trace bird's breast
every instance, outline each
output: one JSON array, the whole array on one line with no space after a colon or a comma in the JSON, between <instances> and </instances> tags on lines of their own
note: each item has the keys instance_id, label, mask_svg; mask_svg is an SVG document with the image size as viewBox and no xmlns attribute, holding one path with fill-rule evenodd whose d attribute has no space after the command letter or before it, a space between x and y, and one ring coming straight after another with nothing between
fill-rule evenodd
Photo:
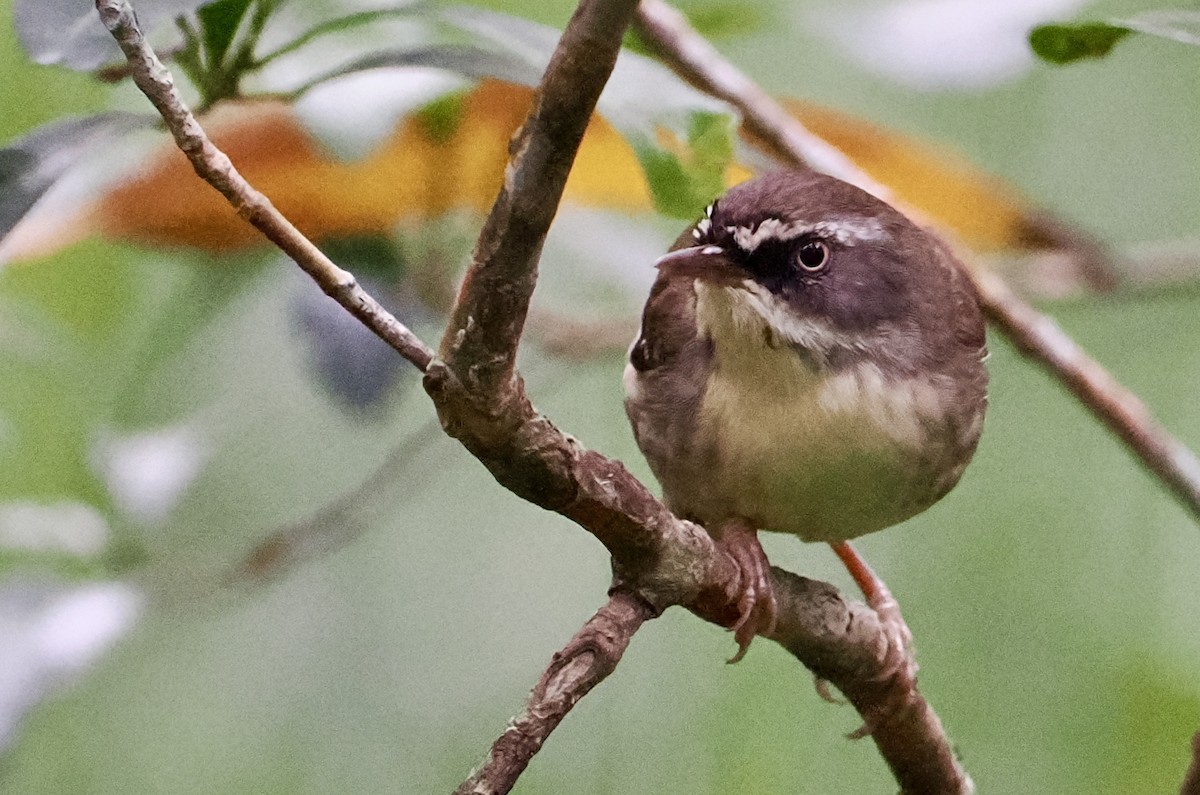
<instances>
[{"instance_id":1,"label":"bird's breast","mask_svg":"<svg viewBox=\"0 0 1200 795\"><path fill-rule=\"evenodd\" d=\"M739 515L765 529L793 533L807 540L841 540L890 526L925 509L956 481L966 462L948 422L949 384L936 375L908 377L890 373L867 354L836 368L775 336L767 325L755 329L754 317L726 311L706 320L703 305L697 307L700 331L713 339L712 367L700 401L694 442L683 482L664 484L672 503L707 523Z\"/></svg>"}]
</instances>

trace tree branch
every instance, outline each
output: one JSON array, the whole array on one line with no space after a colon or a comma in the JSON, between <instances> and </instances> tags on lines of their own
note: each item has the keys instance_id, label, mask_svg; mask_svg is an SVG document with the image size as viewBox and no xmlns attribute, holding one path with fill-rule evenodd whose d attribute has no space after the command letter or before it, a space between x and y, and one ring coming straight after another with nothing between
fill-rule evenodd
<instances>
[{"instance_id":1,"label":"tree branch","mask_svg":"<svg viewBox=\"0 0 1200 795\"><path fill-rule=\"evenodd\" d=\"M1011 339L1023 353L1041 364L1134 452L1145 466L1168 486L1182 504L1200 519L1200 459L1154 420L1145 405L1084 352L1056 324L1013 293L1000 277L974 262L966 269L976 284L982 306L990 321ZM683 77L738 108L748 129L794 166L819 170L854 184L897 206L916 219L921 215L900 205L887 189L845 158L831 158L808 131L705 41L677 10L661 0L642 0L638 16L639 29L667 63L681 73ZM961 254L961 246L951 246Z\"/></svg>"},{"instance_id":2,"label":"tree branch","mask_svg":"<svg viewBox=\"0 0 1200 795\"><path fill-rule=\"evenodd\" d=\"M844 601L833 586L772 567L772 575L780 616L773 638L822 679L835 684L862 715L877 746L905 795L957 795L974 792L974 784L957 760L939 718L917 688L909 688L881 668L881 661L888 656L886 619L864 604Z\"/></svg>"},{"instance_id":3,"label":"tree branch","mask_svg":"<svg viewBox=\"0 0 1200 795\"><path fill-rule=\"evenodd\" d=\"M133 80L159 112L180 149L188 158L197 174L221 193L239 214L291 258L330 296L420 370L425 370L433 356L432 350L359 286L353 274L337 266L291 224L271 203L269 199L246 182L225 154L212 143L176 89L172 75L146 41L127 0L96 0L96 8L103 23L116 40L127 60Z\"/></svg>"},{"instance_id":4,"label":"tree branch","mask_svg":"<svg viewBox=\"0 0 1200 795\"><path fill-rule=\"evenodd\" d=\"M510 161L505 171L503 184L481 232L439 351L451 372L477 394L494 397L498 405L515 398L514 365L517 350L537 276L537 262L577 152L599 96L615 64L624 32L631 21L638 0L582 0L553 53L542 81L533 98L530 114L509 145Z\"/></svg>"},{"instance_id":5,"label":"tree branch","mask_svg":"<svg viewBox=\"0 0 1200 795\"><path fill-rule=\"evenodd\" d=\"M179 98L170 77L143 40L126 0L95 0L102 17L126 53L138 86L152 100L200 176L222 192L240 213L289 254L333 297L426 374L425 382L445 429L473 452L503 486L535 504L563 514L594 534L611 553L617 578L652 615L678 603L705 619L729 628L736 620L739 574L736 565L701 527L674 517L622 464L586 449L532 409L513 364L536 273L536 261L577 144L615 55L634 0L584 0L556 51L529 120L516 137L500 198L482 234L440 350L444 362L357 286L352 276L328 261L239 176L225 156L212 145ZM892 641L872 609L843 599L832 586L773 571L774 587L783 609L775 634L802 662L842 688L876 732L909 731L909 714L933 715L915 688L907 688L897 703ZM909 792L970 792L969 779L954 765L938 761L952 758L946 736L932 731L923 737L900 736L879 746L904 748L906 753L887 760L893 769L940 770L946 776L934 786ZM925 780L906 772L901 781ZM547 681L559 681L552 665Z\"/></svg>"},{"instance_id":6,"label":"tree branch","mask_svg":"<svg viewBox=\"0 0 1200 795\"><path fill-rule=\"evenodd\" d=\"M633 635L643 623L657 615L655 610L630 592L618 589L613 592L608 601L554 657L534 688L524 711L510 722L509 726L493 745L484 764L455 790L455 795L501 795L508 792L547 738L579 700L614 671Z\"/></svg>"}]
</instances>

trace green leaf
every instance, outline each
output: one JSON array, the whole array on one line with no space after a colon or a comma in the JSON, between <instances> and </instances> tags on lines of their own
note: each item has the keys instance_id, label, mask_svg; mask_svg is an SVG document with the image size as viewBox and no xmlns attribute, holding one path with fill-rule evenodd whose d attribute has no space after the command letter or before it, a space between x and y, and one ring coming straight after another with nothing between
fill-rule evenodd
<instances>
[{"instance_id":1,"label":"green leaf","mask_svg":"<svg viewBox=\"0 0 1200 795\"><path fill-rule=\"evenodd\" d=\"M1031 31L1029 39L1033 51L1042 59L1053 64L1063 65L1084 59L1095 59L1105 57L1116 44L1132 32L1130 28L1101 22L1090 22L1073 24L1054 24L1038 26Z\"/></svg>"},{"instance_id":2,"label":"green leaf","mask_svg":"<svg viewBox=\"0 0 1200 795\"><path fill-rule=\"evenodd\" d=\"M1038 56L1051 63L1062 65L1089 58L1103 58L1119 42L1134 32L1200 47L1200 12L1183 10L1162 10L1147 12L1125 19L1097 22L1043 25L1036 28L1030 34L1030 45Z\"/></svg>"},{"instance_id":3,"label":"green leaf","mask_svg":"<svg viewBox=\"0 0 1200 795\"><path fill-rule=\"evenodd\" d=\"M204 47L209 67L213 68L222 63L244 17L247 10L255 0L218 0L200 8L197 13L201 24Z\"/></svg>"},{"instance_id":4,"label":"green leaf","mask_svg":"<svg viewBox=\"0 0 1200 795\"><path fill-rule=\"evenodd\" d=\"M456 91L445 95L430 102L418 111L417 117L427 136L432 140L438 142L444 142L450 139L460 123L464 109L464 92Z\"/></svg>"},{"instance_id":5,"label":"green leaf","mask_svg":"<svg viewBox=\"0 0 1200 795\"><path fill-rule=\"evenodd\" d=\"M709 203L724 190L724 173L733 155L736 129L732 119L724 114L696 112L690 120L685 150L680 154L666 150L639 136L632 142L646 175L656 207L662 213L673 217L689 219L697 215L698 209Z\"/></svg>"}]
</instances>

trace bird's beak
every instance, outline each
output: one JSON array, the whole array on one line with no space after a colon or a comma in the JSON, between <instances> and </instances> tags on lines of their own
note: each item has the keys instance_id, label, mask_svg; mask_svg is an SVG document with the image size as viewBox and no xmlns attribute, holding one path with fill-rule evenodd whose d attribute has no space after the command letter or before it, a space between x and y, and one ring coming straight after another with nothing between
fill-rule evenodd
<instances>
[{"instance_id":1,"label":"bird's beak","mask_svg":"<svg viewBox=\"0 0 1200 795\"><path fill-rule=\"evenodd\" d=\"M679 249L668 253L657 260L655 266L661 271L670 276L688 277L701 280L711 284L725 286L738 286L748 278L747 273L730 259L725 250L719 246L710 244Z\"/></svg>"}]
</instances>

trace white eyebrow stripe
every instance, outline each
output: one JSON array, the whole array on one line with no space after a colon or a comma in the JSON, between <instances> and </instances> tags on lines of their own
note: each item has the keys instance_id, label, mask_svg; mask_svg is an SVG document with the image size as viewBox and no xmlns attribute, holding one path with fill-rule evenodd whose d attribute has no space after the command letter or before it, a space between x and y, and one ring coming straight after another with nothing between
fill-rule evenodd
<instances>
[{"instance_id":1,"label":"white eyebrow stripe","mask_svg":"<svg viewBox=\"0 0 1200 795\"><path fill-rule=\"evenodd\" d=\"M816 222L801 220L786 222L776 218L766 218L755 228L726 226L726 231L730 233L739 247L749 254L768 241L787 241L811 234L834 239L846 246L853 246L859 243L880 241L888 236L881 223L874 219L852 218L837 218Z\"/></svg>"}]
</instances>

